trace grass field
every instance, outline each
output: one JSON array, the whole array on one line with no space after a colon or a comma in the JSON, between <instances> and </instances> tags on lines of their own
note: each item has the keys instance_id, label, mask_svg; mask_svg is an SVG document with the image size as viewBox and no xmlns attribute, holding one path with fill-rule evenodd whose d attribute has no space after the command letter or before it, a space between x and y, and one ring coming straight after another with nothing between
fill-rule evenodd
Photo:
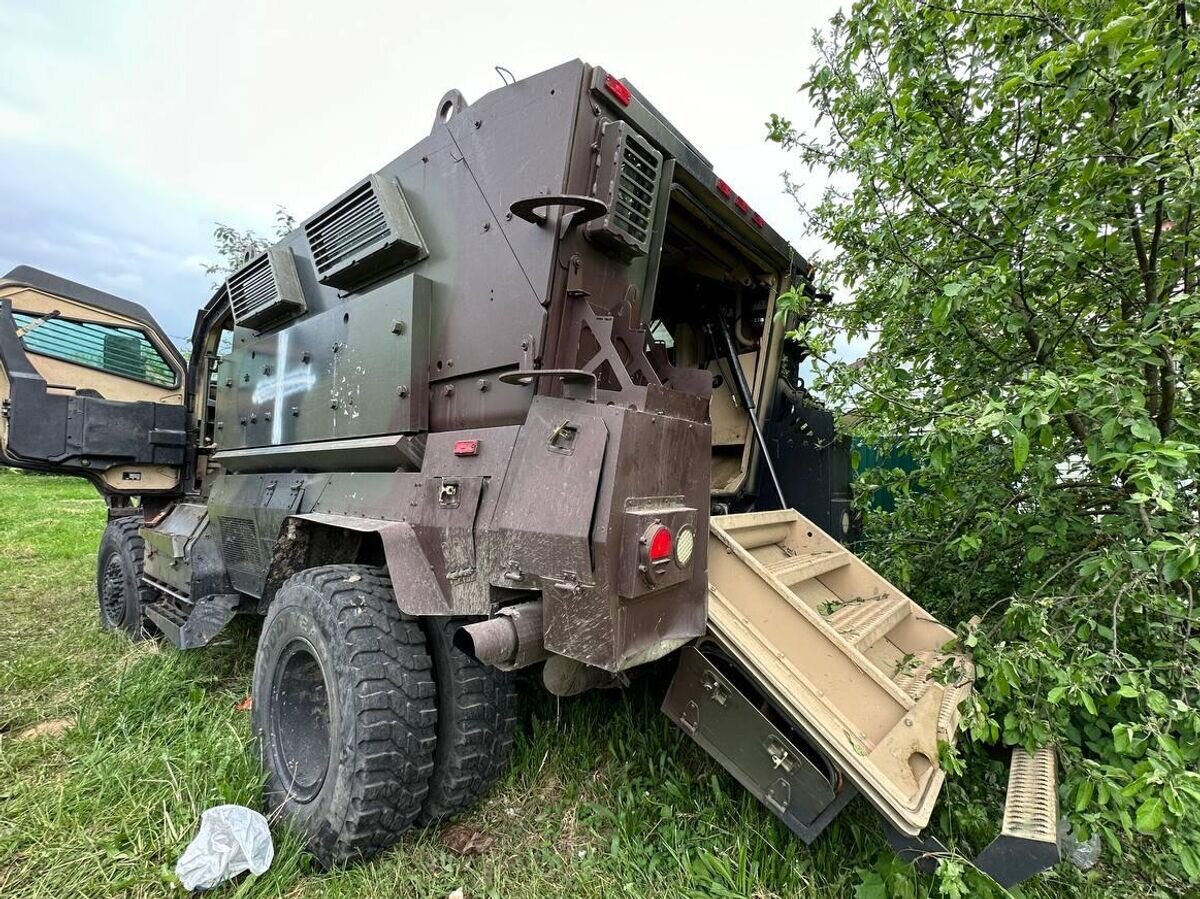
<instances>
[{"instance_id":1,"label":"grass field","mask_svg":"<svg viewBox=\"0 0 1200 899\"><path fill-rule=\"evenodd\" d=\"M101 632L96 622L93 564L106 513L91 488L80 481L0 471L0 897L182 896L172 867L193 835L202 809L219 803L258 804L260 776L249 749L249 714L236 709L250 682L256 632L254 622L239 622L219 645L187 654ZM411 833L382 859L340 872L318 873L296 842L276 827L276 857L267 875L239 879L209 894L220 897L443 897L460 888L466 897L726 896L799 897L884 896L871 888L873 867L894 868L872 811L857 799L811 849L804 847L661 715L652 683L621 692L604 692L558 703L542 691L529 693L512 769L488 801L464 820L497 838L482 856L457 857L441 844L437 830ZM1030 897L1115 895L1062 866L1025 893ZM929 895L930 880L911 878L903 895Z\"/></svg>"}]
</instances>

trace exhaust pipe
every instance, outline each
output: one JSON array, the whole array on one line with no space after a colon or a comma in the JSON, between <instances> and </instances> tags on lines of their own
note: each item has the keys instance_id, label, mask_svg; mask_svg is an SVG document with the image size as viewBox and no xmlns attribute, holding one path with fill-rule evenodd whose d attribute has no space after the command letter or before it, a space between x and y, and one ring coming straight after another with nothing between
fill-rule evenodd
<instances>
[{"instance_id":1,"label":"exhaust pipe","mask_svg":"<svg viewBox=\"0 0 1200 899\"><path fill-rule=\"evenodd\" d=\"M455 647L481 662L503 670L517 670L549 657L544 645L542 601L538 600L502 608L494 618L463 626L456 631L453 640Z\"/></svg>"}]
</instances>

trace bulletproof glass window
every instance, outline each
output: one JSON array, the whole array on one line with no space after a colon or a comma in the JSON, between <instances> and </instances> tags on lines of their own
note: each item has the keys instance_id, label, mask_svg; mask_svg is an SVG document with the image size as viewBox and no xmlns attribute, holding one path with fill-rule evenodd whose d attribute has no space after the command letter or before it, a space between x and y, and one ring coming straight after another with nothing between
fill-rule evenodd
<instances>
[{"instance_id":1,"label":"bulletproof glass window","mask_svg":"<svg viewBox=\"0 0 1200 899\"><path fill-rule=\"evenodd\" d=\"M26 351L109 373L117 376L164 387L176 387L176 375L161 352L141 330L92 322L81 322L59 317L47 317L14 311L13 316Z\"/></svg>"}]
</instances>

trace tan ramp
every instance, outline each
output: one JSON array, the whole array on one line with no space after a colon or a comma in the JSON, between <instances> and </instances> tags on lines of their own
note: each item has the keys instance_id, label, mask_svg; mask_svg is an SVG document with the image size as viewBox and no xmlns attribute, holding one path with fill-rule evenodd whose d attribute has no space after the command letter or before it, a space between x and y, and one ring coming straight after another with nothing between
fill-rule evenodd
<instances>
[{"instance_id":1,"label":"tan ramp","mask_svg":"<svg viewBox=\"0 0 1200 899\"><path fill-rule=\"evenodd\" d=\"M783 510L711 518L709 554L709 627L715 638L759 681L762 688L789 715L899 831L914 836L927 824L945 775L939 767L939 741L954 742L959 704L971 691L973 670L967 657L944 650L955 634L798 512Z\"/></svg>"}]
</instances>

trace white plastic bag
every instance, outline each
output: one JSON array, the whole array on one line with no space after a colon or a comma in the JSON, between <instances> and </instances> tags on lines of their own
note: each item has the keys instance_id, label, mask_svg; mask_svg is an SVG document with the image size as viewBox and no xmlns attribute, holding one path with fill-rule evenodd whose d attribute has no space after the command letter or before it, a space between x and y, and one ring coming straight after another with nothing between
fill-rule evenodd
<instances>
[{"instance_id":1,"label":"white plastic bag","mask_svg":"<svg viewBox=\"0 0 1200 899\"><path fill-rule=\"evenodd\" d=\"M1088 871L1097 864L1101 855L1101 845L1099 832L1094 829L1087 841L1079 842L1073 832L1068 820L1065 816L1060 819L1058 827L1059 842L1062 858L1069 862L1081 871Z\"/></svg>"},{"instance_id":2,"label":"white plastic bag","mask_svg":"<svg viewBox=\"0 0 1200 899\"><path fill-rule=\"evenodd\" d=\"M208 890L247 870L259 875L267 871L273 859L274 848L267 820L260 813L239 805L221 805L202 812L199 832L178 860L175 871L185 890Z\"/></svg>"}]
</instances>

